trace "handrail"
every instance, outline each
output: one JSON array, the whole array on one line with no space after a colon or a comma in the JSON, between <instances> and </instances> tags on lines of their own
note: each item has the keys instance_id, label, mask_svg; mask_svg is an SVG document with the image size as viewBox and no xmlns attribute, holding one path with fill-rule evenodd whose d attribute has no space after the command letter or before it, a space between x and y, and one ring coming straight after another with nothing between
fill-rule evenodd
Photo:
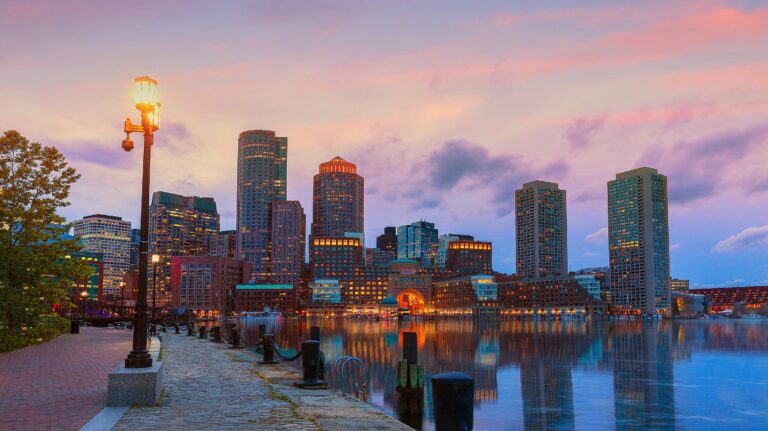
<instances>
[{"instance_id":1,"label":"handrail","mask_svg":"<svg viewBox=\"0 0 768 431\"><path fill-rule=\"evenodd\" d=\"M329 381L334 389L343 393L351 395L356 398L366 402L368 401L370 384L370 375L363 361L359 358L345 355L337 358L332 368L331 366Z\"/></svg>"}]
</instances>

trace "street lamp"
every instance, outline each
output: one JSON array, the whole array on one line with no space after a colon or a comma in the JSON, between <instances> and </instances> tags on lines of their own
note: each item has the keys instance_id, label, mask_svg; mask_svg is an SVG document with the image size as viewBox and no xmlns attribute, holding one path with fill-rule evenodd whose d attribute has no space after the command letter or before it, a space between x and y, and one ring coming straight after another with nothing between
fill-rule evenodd
<instances>
[{"instance_id":1,"label":"street lamp","mask_svg":"<svg viewBox=\"0 0 768 431\"><path fill-rule=\"evenodd\" d=\"M160 257L158 254L154 254L150 257L153 264L153 287L152 310L152 323L154 328L156 324L156 300L157 286L156 281L157 269L157 265L160 261Z\"/></svg>"},{"instance_id":2,"label":"street lamp","mask_svg":"<svg viewBox=\"0 0 768 431\"><path fill-rule=\"evenodd\" d=\"M121 298L120 315L121 325L124 320L125 298L125 294L124 292L126 283L124 282L126 281L120 281Z\"/></svg>"},{"instance_id":3,"label":"street lamp","mask_svg":"<svg viewBox=\"0 0 768 431\"><path fill-rule=\"evenodd\" d=\"M83 322L85 322L85 302L86 298L88 295L87 289L85 289L80 293L81 299L81 314Z\"/></svg>"},{"instance_id":4,"label":"street lamp","mask_svg":"<svg viewBox=\"0 0 768 431\"><path fill-rule=\"evenodd\" d=\"M130 137L130 133L143 133L144 138L143 149L143 160L141 201L139 258L139 272L138 289L135 308L134 321L133 348L127 356L125 363L125 368L146 368L152 366L152 358L147 349L147 303L148 249L148 220L151 147L153 143L153 133L159 129L159 116L160 104L157 97L157 81L147 76L142 76L134 80L134 95L135 105L141 114L141 125L133 125L129 117L125 120L124 127L126 138L122 143L122 148L126 151L130 151L134 148L134 144Z\"/></svg>"}]
</instances>

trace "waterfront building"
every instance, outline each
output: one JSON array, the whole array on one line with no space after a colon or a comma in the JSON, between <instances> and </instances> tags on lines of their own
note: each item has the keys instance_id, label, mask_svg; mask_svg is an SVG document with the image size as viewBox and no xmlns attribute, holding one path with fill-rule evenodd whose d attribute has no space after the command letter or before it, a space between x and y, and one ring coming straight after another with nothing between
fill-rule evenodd
<instances>
[{"instance_id":1,"label":"waterfront building","mask_svg":"<svg viewBox=\"0 0 768 431\"><path fill-rule=\"evenodd\" d=\"M319 173L314 176L313 183L313 219L311 227L311 240L323 237L341 237L350 232L364 233L364 178L357 174L355 165L339 157L336 157L330 161L320 164Z\"/></svg>"},{"instance_id":2,"label":"waterfront building","mask_svg":"<svg viewBox=\"0 0 768 431\"><path fill-rule=\"evenodd\" d=\"M384 233L378 236L376 242L376 248L383 251L390 251L396 254L397 250L397 238L396 227L393 226L389 227L385 227Z\"/></svg>"},{"instance_id":3,"label":"waterfront building","mask_svg":"<svg viewBox=\"0 0 768 431\"><path fill-rule=\"evenodd\" d=\"M422 220L406 225L397 227L397 259L411 259L419 261L423 267L431 267L438 243L438 231L433 223Z\"/></svg>"},{"instance_id":4,"label":"waterfront building","mask_svg":"<svg viewBox=\"0 0 768 431\"><path fill-rule=\"evenodd\" d=\"M670 271L667 184L667 178L655 169L645 167L617 174L616 179L608 182L608 225L611 284L611 302L614 307L627 312L655 314L656 313L667 314L670 300L669 287Z\"/></svg>"},{"instance_id":5,"label":"waterfront building","mask_svg":"<svg viewBox=\"0 0 768 431\"><path fill-rule=\"evenodd\" d=\"M609 267L594 267L592 268L585 268L577 270L574 274L577 275L591 275L599 282L600 288L600 300L605 304L610 304L610 271Z\"/></svg>"},{"instance_id":6,"label":"waterfront building","mask_svg":"<svg viewBox=\"0 0 768 431\"><path fill-rule=\"evenodd\" d=\"M434 266L436 270L445 270L449 244L454 241L474 241L474 237L471 235L453 234L438 235L438 245L435 254L435 264Z\"/></svg>"},{"instance_id":7,"label":"waterfront building","mask_svg":"<svg viewBox=\"0 0 768 431\"><path fill-rule=\"evenodd\" d=\"M311 301L313 303L326 303L337 304L342 303L341 287L338 280L334 279L316 279L310 286L312 294Z\"/></svg>"},{"instance_id":8,"label":"waterfront building","mask_svg":"<svg viewBox=\"0 0 768 431\"><path fill-rule=\"evenodd\" d=\"M711 301L709 297L702 294L694 294L686 292L676 291L670 292L671 300L671 315L675 317L690 318L697 318L709 313L711 305Z\"/></svg>"},{"instance_id":9,"label":"waterfront building","mask_svg":"<svg viewBox=\"0 0 768 431\"><path fill-rule=\"evenodd\" d=\"M164 305L170 301L172 270L172 259L176 256L206 256L210 237L219 234L220 220L214 199L208 197L186 196L160 191L153 194L150 207L149 234L149 255L157 254L160 261L156 264L150 263L148 269L149 278L148 283L149 287L148 298L153 295L153 289L157 289L157 300L159 305Z\"/></svg>"},{"instance_id":10,"label":"waterfront building","mask_svg":"<svg viewBox=\"0 0 768 431\"><path fill-rule=\"evenodd\" d=\"M600 282L596 279L594 275L590 274L577 274L572 277L597 301L601 301L601 295Z\"/></svg>"},{"instance_id":11,"label":"waterfront building","mask_svg":"<svg viewBox=\"0 0 768 431\"><path fill-rule=\"evenodd\" d=\"M418 261L410 259L397 259L390 263L387 286L389 295L395 298L401 308L410 310L411 313L418 314L432 310L433 290L433 280L431 271L426 270L422 270L421 266Z\"/></svg>"},{"instance_id":12,"label":"waterfront building","mask_svg":"<svg viewBox=\"0 0 768 431\"><path fill-rule=\"evenodd\" d=\"M449 315L472 315L476 317L498 316L500 309L497 294L497 285L492 276L488 275L465 276L467 275L440 281L435 281L433 289L433 298L434 307L438 314Z\"/></svg>"},{"instance_id":13,"label":"waterfront building","mask_svg":"<svg viewBox=\"0 0 768 431\"><path fill-rule=\"evenodd\" d=\"M233 258L237 258L237 248L236 250L237 239L236 230L227 230L225 231L221 231L217 234L213 234L209 236L208 240L207 255Z\"/></svg>"},{"instance_id":14,"label":"waterfront building","mask_svg":"<svg viewBox=\"0 0 768 431\"><path fill-rule=\"evenodd\" d=\"M267 280L269 276L271 227L270 212L270 204L274 201L282 201L286 200L287 175L287 137L277 137L274 131L266 130L249 130L241 133L238 138L237 199L237 257L250 263L253 271L251 278L255 280Z\"/></svg>"},{"instance_id":15,"label":"waterfront building","mask_svg":"<svg viewBox=\"0 0 768 431\"><path fill-rule=\"evenodd\" d=\"M74 234L83 246L83 251L102 254L104 266L103 295L111 297L119 295L120 285L123 276L131 267L131 223L119 217L100 214L88 215L80 220L74 221Z\"/></svg>"},{"instance_id":16,"label":"waterfront building","mask_svg":"<svg viewBox=\"0 0 768 431\"><path fill-rule=\"evenodd\" d=\"M457 240L449 243L448 248L445 269L453 272L472 275L473 274L489 274L493 272L492 265L492 242L470 241Z\"/></svg>"},{"instance_id":17,"label":"waterfront building","mask_svg":"<svg viewBox=\"0 0 768 431\"><path fill-rule=\"evenodd\" d=\"M285 313L291 313L297 311L297 288L292 284L238 284L235 288L235 308L238 313L247 312L261 312L267 308L274 311L279 311Z\"/></svg>"},{"instance_id":18,"label":"waterfront building","mask_svg":"<svg viewBox=\"0 0 768 431\"><path fill-rule=\"evenodd\" d=\"M556 183L541 181L533 181L523 185L523 187L515 192L515 202L517 275L524 277L541 277L563 275L568 274L566 191L560 189Z\"/></svg>"},{"instance_id":19,"label":"waterfront building","mask_svg":"<svg viewBox=\"0 0 768 431\"><path fill-rule=\"evenodd\" d=\"M271 205L270 215L271 219L271 239L270 243L271 255L271 260L269 269L271 282L279 284L290 284L298 288L300 282L305 260L306 239L306 217L299 201L273 201Z\"/></svg>"},{"instance_id":20,"label":"waterfront building","mask_svg":"<svg viewBox=\"0 0 768 431\"><path fill-rule=\"evenodd\" d=\"M83 291L87 292L87 296L89 300L101 302L105 301L103 290L104 267L103 254L95 252L80 251L70 253L64 257L67 259L79 261L88 266L91 271L90 275L83 279L77 282L73 288L69 289L69 295L71 300L76 303L82 299L80 295Z\"/></svg>"},{"instance_id":21,"label":"waterfront building","mask_svg":"<svg viewBox=\"0 0 768 431\"><path fill-rule=\"evenodd\" d=\"M140 256L139 249L140 251L140 229L133 229L133 227L130 231L130 270L138 269Z\"/></svg>"},{"instance_id":22,"label":"waterfront building","mask_svg":"<svg viewBox=\"0 0 768 431\"><path fill-rule=\"evenodd\" d=\"M753 286L749 287L737 287L715 288L691 289L688 293L695 294L700 294L709 297L711 301L711 311L717 313L725 311L732 311L737 304L742 304L746 313L756 313L763 304L768 304L768 286Z\"/></svg>"},{"instance_id":23,"label":"waterfront building","mask_svg":"<svg viewBox=\"0 0 768 431\"><path fill-rule=\"evenodd\" d=\"M193 310L197 317L216 317L230 315L235 308L233 301L235 285L246 283L250 275L250 264L232 258L217 256L172 256L172 283L171 306L188 308ZM147 303L151 308L153 299L150 293Z\"/></svg>"},{"instance_id":24,"label":"waterfront building","mask_svg":"<svg viewBox=\"0 0 768 431\"><path fill-rule=\"evenodd\" d=\"M684 293L689 291L689 287L690 281L681 279L671 279L669 282L670 291L675 292L682 292Z\"/></svg>"},{"instance_id":25,"label":"waterfront building","mask_svg":"<svg viewBox=\"0 0 768 431\"><path fill-rule=\"evenodd\" d=\"M517 277L509 277L497 280L498 284L499 299L504 313L516 316L535 315L552 315L587 314L604 311L604 305L596 299L573 277L559 277L552 276L531 278Z\"/></svg>"},{"instance_id":26,"label":"waterfront building","mask_svg":"<svg viewBox=\"0 0 768 431\"><path fill-rule=\"evenodd\" d=\"M377 248L365 248L365 266L376 265L383 265L388 263L396 259L396 251L388 250L384 250Z\"/></svg>"}]
</instances>

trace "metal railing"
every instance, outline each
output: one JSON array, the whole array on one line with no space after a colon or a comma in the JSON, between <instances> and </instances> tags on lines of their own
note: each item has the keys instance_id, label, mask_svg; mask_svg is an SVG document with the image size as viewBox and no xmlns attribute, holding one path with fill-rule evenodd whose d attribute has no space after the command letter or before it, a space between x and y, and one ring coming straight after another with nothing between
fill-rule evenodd
<instances>
[{"instance_id":1,"label":"metal railing","mask_svg":"<svg viewBox=\"0 0 768 431\"><path fill-rule=\"evenodd\" d=\"M343 393L348 394L367 403L369 397L370 381L370 375L363 361L357 357L349 356L341 356L336 360L329 373L329 381L332 388Z\"/></svg>"}]
</instances>

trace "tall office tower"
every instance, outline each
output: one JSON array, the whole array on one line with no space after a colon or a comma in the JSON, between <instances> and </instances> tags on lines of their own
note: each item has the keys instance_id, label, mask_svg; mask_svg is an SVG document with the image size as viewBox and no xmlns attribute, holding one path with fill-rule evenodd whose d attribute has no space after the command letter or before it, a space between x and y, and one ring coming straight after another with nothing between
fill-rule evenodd
<instances>
[{"instance_id":1,"label":"tall office tower","mask_svg":"<svg viewBox=\"0 0 768 431\"><path fill-rule=\"evenodd\" d=\"M433 223L422 220L407 225L399 226L397 230L398 243L397 252L398 259L411 259L419 261L423 267L432 267L434 254L437 248L438 240L438 231Z\"/></svg>"},{"instance_id":2,"label":"tall office tower","mask_svg":"<svg viewBox=\"0 0 768 431\"><path fill-rule=\"evenodd\" d=\"M298 289L305 261L306 235L306 216L299 201L276 201L271 204L271 259L270 278L272 283L283 284L292 284L294 289Z\"/></svg>"},{"instance_id":3,"label":"tall office tower","mask_svg":"<svg viewBox=\"0 0 768 431\"><path fill-rule=\"evenodd\" d=\"M516 216L516 237L517 275L525 277L544 277L554 275L564 275L568 273L566 191L560 189L556 183L540 181L533 181L523 185L523 187L515 192Z\"/></svg>"},{"instance_id":4,"label":"tall office tower","mask_svg":"<svg viewBox=\"0 0 768 431\"><path fill-rule=\"evenodd\" d=\"M492 263L492 242L470 241L454 241L449 244L446 260L445 269L451 271L470 275L483 274L489 275L493 274Z\"/></svg>"},{"instance_id":5,"label":"tall office tower","mask_svg":"<svg viewBox=\"0 0 768 431\"><path fill-rule=\"evenodd\" d=\"M140 243L140 229L130 229L130 270L138 269L140 255L139 251Z\"/></svg>"},{"instance_id":6,"label":"tall office tower","mask_svg":"<svg viewBox=\"0 0 768 431\"><path fill-rule=\"evenodd\" d=\"M93 214L74 222L74 233L83 245L83 251L102 253L104 265L103 290L105 295L120 296L120 283L124 274L130 269L131 261L131 223L119 217L99 214Z\"/></svg>"},{"instance_id":7,"label":"tall office tower","mask_svg":"<svg viewBox=\"0 0 768 431\"><path fill-rule=\"evenodd\" d=\"M311 227L311 238L330 237L344 237L346 233L364 233L364 179L356 173L356 165L350 163L339 157L335 158L320 165L319 173L314 176L313 197L313 221Z\"/></svg>"},{"instance_id":8,"label":"tall office tower","mask_svg":"<svg viewBox=\"0 0 768 431\"><path fill-rule=\"evenodd\" d=\"M222 231L209 237L208 249L207 250L207 255L212 256L236 258L236 239L237 235L235 230L228 230L226 231Z\"/></svg>"},{"instance_id":9,"label":"tall office tower","mask_svg":"<svg viewBox=\"0 0 768 431\"><path fill-rule=\"evenodd\" d=\"M376 248L383 251L392 251L396 253L397 249L397 238L396 227L392 226L393 227L385 227L384 233L378 236L376 242Z\"/></svg>"},{"instance_id":10,"label":"tall office tower","mask_svg":"<svg viewBox=\"0 0 768 431\"><path fill-rule=\"evenodd\" d=\"M665 313L669 310L670 298L669 283L670 271L667 185L667 178L655 169L644 167L615 175L616 179L608 182L608 220L611 297L612 305L630 311L646 313Z\"/></svg>"},{"instance_id":11,"label":"tall office tower","mask_svg":"<svg viewBox=\"0 0 768 431\"><path fill-rule=\"evenodd\" d=\"M443 269L445 268L449 244L455 241L474 241L474 237L471 235L453 234L438 235L438 245L435 256L435 269Z\"/></svg>"},{"instance_id":12,"label":"tall office tower","mask_svg":"<svg viewBox=\"0 0 768 431\"><path fill-rule=\"evenodd\" d=\"M210 236L219 234L220 219L214 198L189 197L160 191L153 194L150 209L149 234L149 253L159 255L160 260L157 264L150 262L148 267L149 275L148 285L153 289L157 288L157 305L163 305L170 301L172 265L172 256L197 256L206 255ZM154 290L150 290L148 298L151 304Z\"/></svg>"},{"instance_id":13,"label":"tall office tower","mask_svg":"<svg viewBox=\"0 0 768 431\"><path fill-rule=\"evenodd\" d=\"M284 201L286 197L287 147L287 138L275 136L275 132L266 130L250 130L240 133L238 141L237 198L237 257L250 263L253 271L251 278L264 281L269 277L269 242L271 238L269 212L270 204L277 200Z\"/></svg>"}]
</instances>

